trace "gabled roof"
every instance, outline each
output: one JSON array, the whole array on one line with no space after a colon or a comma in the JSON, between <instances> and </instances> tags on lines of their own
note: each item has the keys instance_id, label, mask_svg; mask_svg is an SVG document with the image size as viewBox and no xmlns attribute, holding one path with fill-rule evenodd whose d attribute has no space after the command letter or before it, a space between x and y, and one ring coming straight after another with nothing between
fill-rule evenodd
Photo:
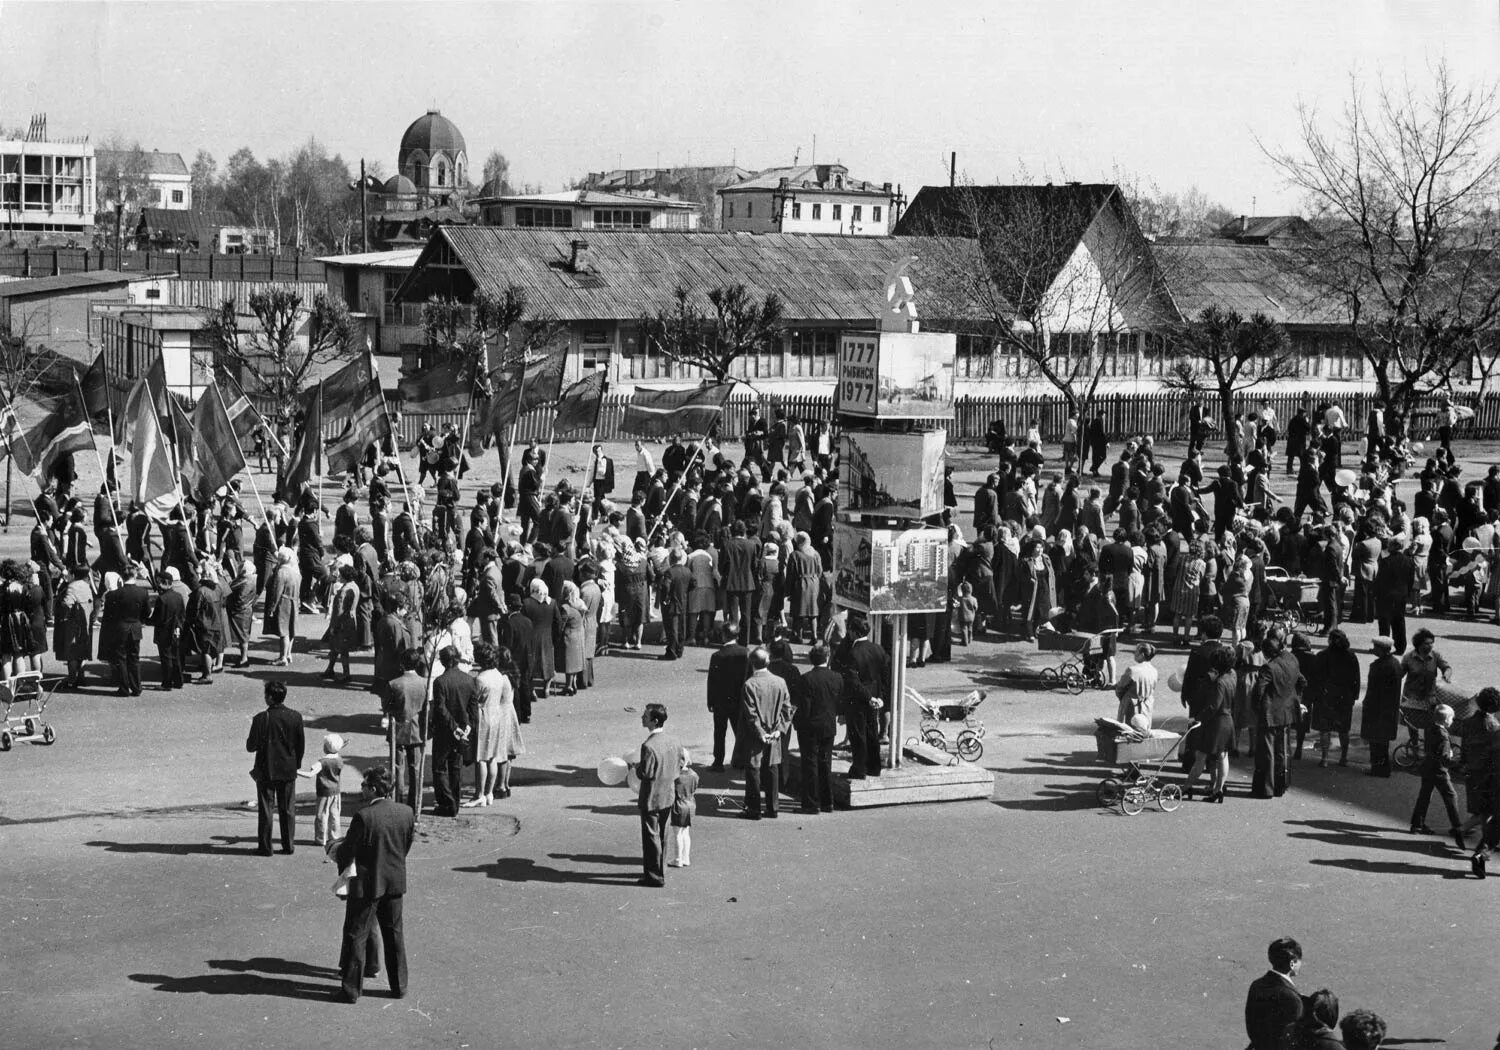
<instances>
[{"instance_id":1,"label":"gabled roof","mask_svg":"<svg viewBox=\"0 0 1500 1050\"><path fill-rule=\"evenodd\" d=\"M92 288L124 287L134 281L148 279L151 275L143 273L128 273L112 270L96 270L61 274L52 276L11 281L0 283L0 299L17 298L35 295L60 294Z\"/></svg>"},{"instance_id":2,"label":"gabled roof","mask_svg":"<svg viewBox=\"0 0 1500 1050\"><path fill-rule=\"evenodd\" d=\"M574 190L555 193L499 196L473 199L477 203L577 205L607 207L648 207L691 210L699 207L695 202L605 192L594 190Z\"/></svg>"},{"instance_id":3,"label":"gabled roof","mask_svg":"<svg viewBox=\"0 0 1500 1050\"><path fill-rule=\"evenodd\" d=\"M525 290L531 313L564 321L631 320L669 307L679 284L700 298L712 289L740 283L754 299L774 292L783 299L787 321L872 321L881 307L886 276L901 257L916 254L918 262L910 271L920 304L940 301L944 261L962 253L939 238L855 238L833 235L663 231L587 231L478 226L441 226L434 234L397 296L408 302L435 296L467 297L476 289L498 296L512 284ZM572 241L587 241L576 273L570 266Z\"/></svg>"},{"instance_id":4,"label":"gabled roof","mask_svg":"<svg viewBox=\"0 0 1500 1050\"><path fill-rule=\"evenodd\" d=\"M320 257L316 260L321 263L343 266L360 266L378 269L394 269L405 270L414 265L421 253L420 248L379 251Z\"/></svg>"},{"instance_id":5,"label":"gabled roof","mask_svg":"<svg viewBox=\"0 0 1500 1050\"><path fill-rule=\"evenodd\" d=\"M190 210L151 208L143 208L138 228L142 227L154 234L163 234L173 236L202 236L222 227L240 225L231 212L224 210Z\"/></svg>"},{"instance_id":6,"label":"gabled roof","mask_svg":"<svg viewBox=\"0 0 1500 1050\"><path fill-rule=\"evenodd\" d=\"M900 218L894 232L898 235L935 235L980 240L989 258L990 275L1006 299L1025 311L1033 310L1051 288L1102 210L1112 208L1132 246L1131 256L1150 261L1150 249L1117 185L1070 183L1062 185L1022 185L923 187ZM1121 261L1098 260L1108 280ZM1130 280L1132 275L1124 273L1119 279Z\"/></svg>"},{"instance_id":7,"label":"gabled roof","mask_svg":"<svg viewBox=\"0 0 1500 1050\"><path fill-rule=\"evenodd\" d=\"M851 178L843 165L826 165L791 166L766 169L745 180L721 188L718 192L722 194L743 191L761 191L778 189L784 177L790 189L815 189L831 193L870 194L888 195L890 191L879 184ZM834 180L842 176L842 186L836 186Z\"/></svg>"},{"instance_id":8,"label":"gabled roof","mask_svg":"<svg viewBox=\"0 0 1500 1050\"><path fill-rule=\"evenodd\" d=\"M95 169L100 181L107 181L116 171L146 175L189 176L189 170L180 154L156 151L114 150L95 150Z\"/></svg>"},{"instance_id":9,"label":"gabled roof","mask_svg":"<svg viewBox=\"0 0 1500 1050\"><path fill-rule=\"evenodd\" d=\"M1244 242L1266 243L1271 241L1308 239L1317 237L1316 231L1302 216L1287 215L1283 216L1240 216L1221 226L1217 232L1218 237Z\"/></svg>"},{"instance_id":10,"label":"gabled roof","mask_svg":"<svg viewBox=\"0 0 1500 1050\"><path fill-rule=\"evenodd\" d=\"M1338 325L1344 317L1338 303L1321 294L1302 274L1303 264L1298 252L1290 248L1209 240L1197 242L1178 242L1155 245L1164 275L1176 305L1184 318L1194 318L1209 306L1236 311L1246 318L1258 312L1283 325Z\"/></svg>"}]
</instances>

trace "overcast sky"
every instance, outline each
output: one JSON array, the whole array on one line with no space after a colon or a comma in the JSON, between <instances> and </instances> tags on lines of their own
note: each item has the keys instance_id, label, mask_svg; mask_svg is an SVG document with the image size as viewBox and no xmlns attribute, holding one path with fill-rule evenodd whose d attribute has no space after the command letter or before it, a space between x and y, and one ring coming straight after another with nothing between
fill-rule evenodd
<instances>
[{"instance_id":1,"label":"overcast sky","mask_svg":"<svg viewBox=\"0 0 1500 1050\"><path fill-rule=\"evenodd\" d=\"M511 160L512 178L554 189L591 169L736 162L752 169L814 160L842 161L855 177L917 186L946 181L949 150L957 150L960 172L979 182L1013 179L1023 167L1034 175L1099 181L1124 172L1171 192L1196 185L1237 212L1294 210L1297 201L1269 168L1255 142L1293 144L1299 100L1335 111L1348 95L1349 78L1424 77L1440 58L1469 82L1500 77L1500 0L1222 2L1218 0L860 2L480 3L22 3L0 0L0 123L23 126L31 112L47 112L52 135L123 135L189 160L202 147L222 163L240 145L262 157L289 152L312 135L346 159L377 158L392 172L401 132L434 105L463 131L476 175L488 151L499 147Z\"/></svg>"}]
</instances>

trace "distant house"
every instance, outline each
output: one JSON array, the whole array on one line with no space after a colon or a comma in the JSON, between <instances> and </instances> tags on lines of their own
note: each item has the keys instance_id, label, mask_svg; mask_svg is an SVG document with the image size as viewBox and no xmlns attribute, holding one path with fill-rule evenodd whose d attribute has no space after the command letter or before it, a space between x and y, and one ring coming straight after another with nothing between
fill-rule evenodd
<instances>
[{"instance_id":1,"label":"distant house","mask_svg":"<svg viewBox=\"0 0 1500 1050\"><path fill-rule=\"evenodd\" d=\"M893 212L898 197L889 182L879 184L851 178L846 168L836 163L767 169L748 179L717 191L721 201L721 228L737 232L821 233L860 236L888 236L897 217Z\"/></svg>"},{"instance_id":2,"label":"distant house","mask_svg":"<svg viewBox=\"0 0 1500 1050\"><path fill-rule=\"evenodd\" d=\"M585 190L546 194L516 195L473 198L470 203L479 207L480 225L506 227L587 230L692 230L698 226L698 205L687 201Z\"/></svg>"},{"instance_id":3,"label":"distant house","mask_svg":"<svg viewBox=\"0 0 1500 1050\"><path fill-rule=\"evenodd\" d=\"M700 226L718 227L720 219L720 202L716 191L756 176L756 172L734 165L617 169L605 172L591 172L579 182L578 188L611 193L675 199L696 203L700 209Z\"/></svg>"},{"instance_id":4,"label":"distant house","mask_svg":"<svg viewBox=\"0 0 1500 1050\"><path fill-rule=\"evenodd\" d=\"M95 150L98 179L99 211L108 210L110 201L127 200L135 207L187 211L193 208L191 172L180 154L135 150Z\"/></svg>"},{"instance_id":5,"label":"distant house","mask_svg":"<svg viewBox=\"0 0 1500 1050\"><path fill-rule=\"evenodd\" d=\"M329 295L342 300L357 321L377 354L390 359L392 367L381 361L381 375L393 381L399 370L414 371L420 368L426 337L422 321L422 303L397 302L397 293L422 253L421 248L402 249L322 257L318 260L324 264Z\"/></svg>"},{"instance_id":6,"label":"distant house","mask_svg":"<svg viewBox=\"0 0 1500 1050\"><path fill-rule=\"evenodd\" d=\"M135 244L137 248L185 252L268 254L277 250L276 232L270 228L243 225L227 210L186 211L145 207L135 228Z\"/></svg>"},{"instance_id":7,"label":"distant house","mask_svg":"<svg viewBox=\"0 0 1500 1050\"><path fill-rule=\"evenodd\" d=\"M1217 232L1217 237L1248 245L1288 246L1316 239L1320 236L1314 227L1300 216L1240 216L1223 225Z\"/></svg>"}]
</instances>

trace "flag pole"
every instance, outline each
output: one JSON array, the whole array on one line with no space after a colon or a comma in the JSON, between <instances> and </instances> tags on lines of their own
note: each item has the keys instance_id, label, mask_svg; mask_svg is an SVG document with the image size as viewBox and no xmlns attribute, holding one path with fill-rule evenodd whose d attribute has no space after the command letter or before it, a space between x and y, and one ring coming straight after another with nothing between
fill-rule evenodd
<instances>
[{"instance_id":1,"label":"flag pole","mask_svg":"<svg viewBox=\"0 0 1500 1050\"><path fill-rule=\"evenodd\" d=\"M262 520L270 520L254 479L254 472L250 470L247 459L244 471L250 483L252 491L261 512ZM223 398L219 383L213 383L215 395L219 401L226 420L228 419L227 405ZM243 452L241 448L241 454L243 459ZM233 427L231 422L231 432Z\"/></svg>"},{"instance_id":2,"label":"flag pole","mask_svg":"<svg viewBox=\"0 0 1500 1050\"><path fill-rule=\"evenodd\" d=\"M508 489L510 474L511 455L517 434L526 376L526 367L525 354L523 349L520 364L521 371L516 402L516 413L511 424L505 448L505 458L502 467L501 490L501 508L503 517L505 495ZM519 517L519 494L518 496L517 513Z\"/></svg>"},{"instance_id":3,"label":"flag pole","mask_svg":"<svg viewBox=\"0 0 1500 1050\"><path fill-rule=\"evenodd\" d=\"M103 485L112 523L118 532L119 522L114 503L113 497L109 494L108 481L108 476L98 449L92 421L88 414L87 401L83 394L81 383L76 371L73 375L75 382L75 388L80 400L80 405L83 409L84 421L88 425L92 449L96 459L96 463L101 471Z\"/></svg>"},{"instance_id":4,"label":"flag pole","mask_svg":"<svg viewBox=\"0 0 1500 1050\"><path fill-rule=\"evenodd\" d=\"M706 433L698 443L698 448L684 466L682 474L674 483L665 500L661 516L653 525L647 539L648 547L655 537L657 530L667 518L674 496L678 492L697 458L705 451L707 438Z\"/></svg>"},{"instance_id":5,"label":"flag pole","mask_svg":"<svg viewBox=\"0 0 1500 1050\"><path fill-rule=\"evenodd\" d=\"M13 427L20 436L24 445L26 437L20 431L20 422L14 411L12 401L8 393L0 387L0 400L3 400L3 407L6 423L3 429L7 458L7 469L5 499L5 512L3 530L8 535L11 519L11 497L14 456L11 433Z\"/></svg>"}]
</instances>

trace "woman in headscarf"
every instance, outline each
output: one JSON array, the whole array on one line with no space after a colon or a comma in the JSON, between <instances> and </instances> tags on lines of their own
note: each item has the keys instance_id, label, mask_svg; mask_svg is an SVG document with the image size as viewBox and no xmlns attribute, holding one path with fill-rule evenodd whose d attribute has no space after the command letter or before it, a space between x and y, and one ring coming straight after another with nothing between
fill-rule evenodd
<instances>
[{"instance_id":1,"label":"woman in headscarf","mask_svg":"<svg viewBox=\"0 0 1500 1050\"><path fill-rule=\"evenodd\" d=\"M583 668L578 681L579 688L588 688L594 686L594 659L599 629L599 620L602 609L602 591L598 583L596 566L591 562L586 562L579 567L579 597L584 609L583 636Z\"/></svg>"},{"instance_id":2,"label":"woman in headscarf","mask_svg":"<svg viewBox=\"0 0 1500 1050\"><path fill-rule=\"evenodd\" d=\"M120 605L123 580L119 572L109 571L102 574L102 591L94 604L91 626L99 627L97 656L107 665L109 678L118 689L124 683L113 679L118 657L121 658Z\"/></svg>"},{"instance_id":3,"label":"woman in headscarf","mask_svg":"<svg viewBox=\"0 0 1500 1050\"><path fill-rule=\"evenodd\" d=\"M424 591L420 571L415 563L408 561L398 563L396 572L399 582L396 589L399 590L398 601L404 609L405 624L409 637L415 642L423 637L425 629L423 606Z\"/></svg>"},{"instance_id":4,"label":"woman in headscarf","mask_svg":"<svg viewBox=\"0 0 1500 1050\"><path fill-rule=\"evenodd\" d=\"M330 616L328 629L329 647L328 665L322 674L323 679L335 679L335 661L342 662L343 674L336 679L343 684L351 680L350 655L359 638L358 614L360 590L357 580L358 570L347 554L338 559L338 582L330 603Z\"/></svg>"},{"instance_id":5,"label":"woman in headscarf","mask_svg":"<svg viewBox=\"0 0 1500 1050\"><path fill-rule=\"evenodd\" d=\"M225 601L229 640L240 649L233 666L242 667L249 664L248 647L253 627L255 594L252 564L242 558L233 559L234 573Z\"/></svg>"},{"instance_id":6,"label":"woman in headscarf","mask_svg":"<svg viewBox=\"0 0 1500 1050\"><path fill-rule=\"evenodd\" d=\"M537 699L543 698L549 695L555 672L555 640L558 627L556 606L552 601L546 584L541 579L535 579L530 582L528 597L523 601L522 611L532 625L530 663L533 679L537 684Z\"/></svg>"},{"instance_id":7,"label":"woman in headscarf","mask_svg":"<svg viewBox=\"0 0 1500 1050\"><path fill-rule=\"evenodd\" d=\"M1119 703L1116 720L1147 732L1151 729L1154 710L1154 695L1159 673L1152 662L1157 651L1152 644L1143 642L1137 645L1134 651L1135 661L1127 667L1115 684L1115 691ZM1138 725L1137 718L1144 720Z\"/></svg>"},{"instance_id":8,"label":"woman in headscarf","mask_svg":"<svg viewBox=\"0 0 1500 1050\"><path fill-rule=\"evenodd\" d=\"M188 600L186 611L186 624L202 660L200 677L191 681L202 684L211 682L212 671L223 649L225 591L220 585L213 562L205 561L199 567L199 579Z\"/></svg>"},{"instance_id":9,"label":"woman in headscarf","mask_svg":"<svg viewBox=\"0 0 1500 1050\"><path fill-rule=\"evenodd\" d=\"M616 572L616 592L619 609L619 620L622 632L622 648L639 651L643 628L648 612L649 595L646 541L638 537L633 543L624 547L618 556Z\"/></svg>"},{"instance_id":10,"label":"woman in headscarf","mask_svg":"<svg viewBox=\"0 0 1500 1050\"><path fill-rule=\"evenodd\" d=\"M68 672L61 685L67 688L75 688L83 683L83 664L92 658L92 631L91 624L95 595L87 565L73 567L71 580L58 599L54 634L55 656L67 664Z\"/></svg>"},{"instance_id":11,"label":"woman in headscarf","mask_svg":"<svg viewBox=\"0 0 1500 1050\"><path fill-rule=\"evenodd\" d=\"M760 582L752 617L752 631L750 637L753 644L769 645L779 616L784 583L782 547L776 542L768 541L762 544Z\"/></svg>"},{"instance_id":12,"label":"woman in headscarf","mask_svg":"<svg viewBox=\"0 0 1500 1050\"><path fill-rule=\"evenodd\" d=\"M369 526L360 525L355 532L356 549L353 553L356 570L355 581L359 590L359 599L356 610L356 622L357 632L352 649L359 651L370 650L373 646L373 625L375 613L376 589L380 574L380 560L373 544L373 534Z\"/></svg>"},{"instance_id":13,"label":"woman in headscarf","mask_svg":"<svg viewBox=\"0 0 1500 1050\"><path fill-rule=\"evenodd\" d=\"M469 716L474 728L474 746L476 797L462 804L466 807L491 805L494 798L508 798L510 794L510 762L525 751L514 702L514 690L508 675L513 669L509 650L483 641L475 645L476 689L474 707Z\"/></svg>"},{"instance_id":14,"label":"woman in headscarf","mask_svg":"<svg viewBox=\"0 0 1500 1050\"><path fill-rule=\"evenodd\" d=\"M297 630L298 596L301 586L301 578L297 567L295 551L288 547L279 547L275 555L275 567L266 579L263 631L276 637L278 644L278 657L272 662L272 666L289 666Z\"/></svg>"},{"instance_id":15,"label":"woman in headscarf","mask_svg":"<svg viewBox=\"0 0 1500 1050\"><path fill-rule=\"evenodd\" d=\"M587 611L578 587L573 581L569 580L562 584L562 599L557 605L557 637L555 647L557 668L564 676L563 694L571 696L576 695L585 666Z\"/></svg>"},{"instance_id":16,"label":"woman in headscarf","mask_svg":"<svg viewBox=\"0 0 1500 1050\"><path fill-rule=\"evenodd\" d=\"M599 539L594 548L598 574L597 579L601 592L600 628L595 651L595 656L604 656L608 654L611 642L612 625L618 615L616 592L616 562L617 548L615 538L610 534L613 530L606 526L606 534Z\"/></svg>"}]
</instances>

